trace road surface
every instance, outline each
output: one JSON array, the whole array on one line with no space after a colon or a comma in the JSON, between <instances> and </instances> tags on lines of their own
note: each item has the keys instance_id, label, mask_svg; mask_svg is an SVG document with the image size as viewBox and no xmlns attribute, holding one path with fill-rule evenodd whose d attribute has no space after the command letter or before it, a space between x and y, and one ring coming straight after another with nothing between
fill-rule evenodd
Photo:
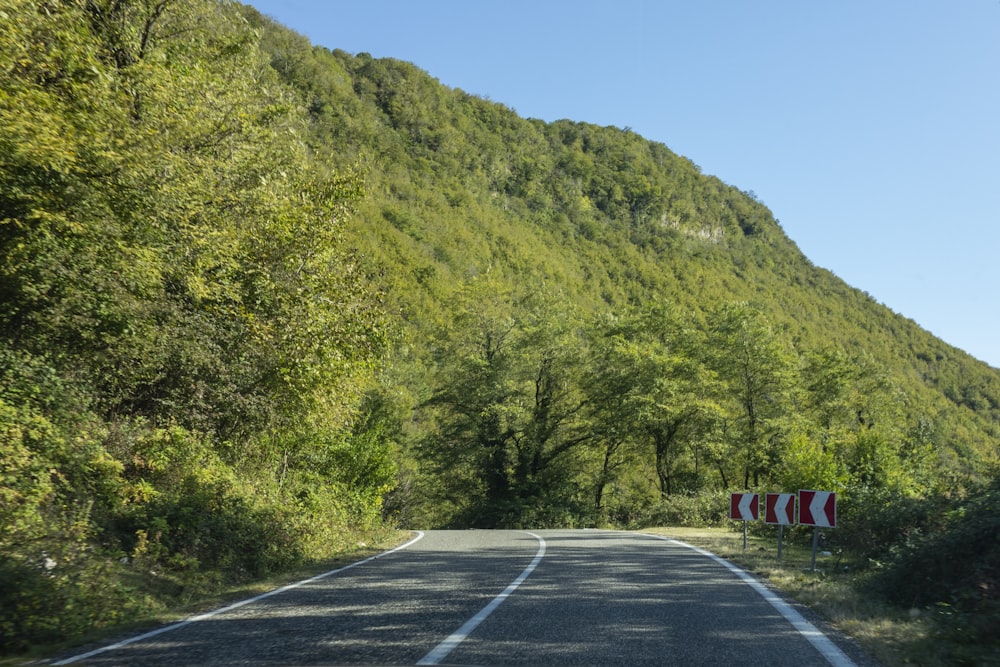
<instances>
[{"instance_id":1,"label":"road surface","mask_svg":"<svg viewBox=\"0 0 1000 667\"><path fill-rule=\"evenodd\" d=\"M680 543L653 536L613 531L548 530L544 531L427 531L401 548L281 590L139 636L62 658L57 664L109 665L431 665L688 665L849 666L855 664L837 645L766 589L725 562Z\"/></svg>"}]
</instances>

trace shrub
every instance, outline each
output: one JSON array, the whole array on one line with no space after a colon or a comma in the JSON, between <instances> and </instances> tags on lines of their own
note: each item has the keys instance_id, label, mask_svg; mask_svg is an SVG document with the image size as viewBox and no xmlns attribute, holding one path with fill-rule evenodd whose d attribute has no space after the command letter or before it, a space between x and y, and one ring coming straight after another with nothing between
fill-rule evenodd
<instances>
[{"instance_id":1,"label":"shrub","mask_svg":"<svg viewBox=\"0 0 1000 667\"><path fill-rule=\"evenodd\" d=\"M891 559L898 552L920 542L929 531L933 531L939 522L947 499L941 497L917 498L880 487L861 487L853 489L838 498L838 528L834 531L837 544L864 563L877 566Z\"/></svg>"},{"instance_id":2,"label":"shrub","mask_svg":"<svg viewBox=\"0 0 1000 667\"><path fill-rule=\"evenodd\" d=\"M901 546L888 566L873 582L873 587L892 602L912 607L934 607L938 612L939 627L943 633L971 652L967 657L955 656L956 661L972 664L985 655L997 655L1000 644L995 628L1000 627L1000 477L989 486L965 501L955 503L943 516L943 524L921 538Z\"/></svg>"},{"instance_id":3,"label":"shrub","mask_svg":"<svg viewBox=\"0 0 1000 667\"><path fill-rule=\"evenodd\" d=\"M696 527L725 525L728 519L729 492L702 492L696 495L672 495L663 498L640 513L632 522L631 528L642 528L652 526L677 526Z\"/></svg>"},{"instance_id":4,"label":"shrub","mask_svg":"<svg viewBox=\"0 0 1000 667\"><path fill-rule=\"evenodd\" d=\"M957 502L943 515L944 525L900 547L888 567L874 582L886 597L899 604L914 606L943 605L962 617L968 616L971 628L984 618L993 618L993 628L1000 627L1000 616L995 615L1000 608L1000 477L981 492L964 501ZM983 634L982 640L998 641L993 632Z\"/></svg>"},{"instance_id":5,"label":"shrub","mask_svg":"<svg viewBox=\"0 0 1000 667\"><path fill-rule=\"evenodd\" d=\"M94 549L90 527L85 513L75 518L69 517L50 517L49 534L34 543L30 551L0 553L0 654L16 652L37 644L49 644L117 623L143 610L146 602L126 586L118 576L119 565L112 555Z\"/></svg>"}]
</instances>

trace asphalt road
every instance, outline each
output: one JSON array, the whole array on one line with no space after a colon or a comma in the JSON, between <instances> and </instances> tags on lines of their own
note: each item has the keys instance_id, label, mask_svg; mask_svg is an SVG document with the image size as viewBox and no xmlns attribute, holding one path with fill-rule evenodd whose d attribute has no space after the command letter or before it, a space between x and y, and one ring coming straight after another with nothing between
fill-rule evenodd
<instances>
[{"instance_id":1,"label":"asphalt road","mask_svg":"<svg viewBox=\"0 0 1000 667\"><path fill-rule=\"evenodd\" d=\"M564 531L429 531L403 548L264 597L220 610L91 652L65 657L59 664L108 665L388 665L411 664L486 665L688 665L849 666L856 663L796 611L722 561L678 543L630 532Z\"/></svg>"}]
</instances>

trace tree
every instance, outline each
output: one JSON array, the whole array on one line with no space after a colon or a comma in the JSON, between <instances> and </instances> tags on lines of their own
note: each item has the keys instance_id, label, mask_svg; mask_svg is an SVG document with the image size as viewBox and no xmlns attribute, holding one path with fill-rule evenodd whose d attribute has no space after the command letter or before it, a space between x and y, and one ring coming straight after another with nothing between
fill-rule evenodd
<instances>
[{"instance_id":1,"label":"tree","mask_svg":"<svg viewBox=\"0 0 1000 667\"><path fill-rule=\"evenodd\" d=\"M741 460L743 488L757 487L779 459L782 436L780 425L789 403L791 387L791 357L760 311L744 302L727 303L711 314L709 325L708 348L712 366L724 383L724 398L730 409L726 430L733 454Z\"/></svg>"},{"instance_id":2,"label":"tree","mask_svg":"<svg viewBox=\"0 0 1000 667\"><path fill-rule=\"evenodd\" d=\"M458 292L454 319L442 332L436 359L438 367L434 393L427 406L433 408L438 427L424 453L432 457L453 488L459 485L473 498L474 521L502 525L517 523L530 516L542 521L550 509L561 511L551 499L564 497L572 476L572 451L592 438L580 423L582 400L575 377L581 348L573 317L541 291L521 292L491 273L472 280Z\"/></svg>"},{"instance_id":3,"label":"tree","mask_svg":"<svg viewBox=\"0 0 1000 667\"><path fill-rule=\"evenodd\" d=\"M925 450L922 441L930 436L913 429L908 445L904 409L906 397L881 365L868 354L850 355L842 351L826 349L810 354L802 371L805 413L812 416L814 427L813 436L850 476L849 484L853 487L886 488L898 493L915 489L924 472Z\"/></svg>"},{"instance_id":4,"label":"tree","mask_svg":"<svg viewBox=\"0 0 1000 667\"><path fill-rule=\"evenodd\" d=\"M231 6L221 3L142 0L88 3L57 3L43 12L31 3L15 3L18 20L5 22L4 60L25 66L5 70L0 108L2 147L0 216L3 220L0 318L4 333L40 355L57 348L72 356L71 367L96 389L103 415L137 414L181 420L188 426L242 441L262 428L301 423L301 416L321 409L345 425L365 374L387 346L379 299L363 267L344 247L341 223L361 194L360 179L350 172L335 174L314 160L301 138L305 128L293 96L278 84L246 25Z\"/></svg>"},{"instance_id":5,"label":"tree","mask_svg":"<svg viewBox=\"0 0 1000 667\"><path fill-rule=\"evenodd\" d=\"M687 490L694 490L700 483L700 442L707 433L718 409L712 399L713 374L703 365L696 351L701 345L698 334L670 309L657 305L605 325L593 362L594 370L589 380L591 417L608 443L607 462L622 439L631 438L651 450L660 496L667 496L678 490L678 476L684 473ZM604 484L608 472L606 468L597 483ZM598 497L604 492L599 486Z\"/></svg>"}]
</instances>

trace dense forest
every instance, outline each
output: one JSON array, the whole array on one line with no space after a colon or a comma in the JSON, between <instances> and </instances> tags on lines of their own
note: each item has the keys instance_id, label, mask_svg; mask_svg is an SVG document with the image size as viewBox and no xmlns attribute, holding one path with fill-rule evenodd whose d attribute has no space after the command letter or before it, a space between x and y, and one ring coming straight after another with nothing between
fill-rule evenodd
<instances>
[{"instance_id":1,"label":"dense forest","mask_svg":"<svg viewBox=\"0 0 1000 667\"><path fill-rule=\"evenodd\" d=\"M626 129L522 118L504 105L449 88L412 64L322 48L237 2L206 0L0 0L0 633L5 653L84 634L232 582L250 580L341 552L395 527L623 527L720 521L730 490L836 489L841 497L840 544L877 571L876 584L903 605L948 604L973 642L993 637L962 619L1000 617L996 498L1000 498L1000 372L935 337L805 258L761 200L702 172L695 163ZM965 567L945 567L960 544Z\"/></svg>"}]
</instances>

